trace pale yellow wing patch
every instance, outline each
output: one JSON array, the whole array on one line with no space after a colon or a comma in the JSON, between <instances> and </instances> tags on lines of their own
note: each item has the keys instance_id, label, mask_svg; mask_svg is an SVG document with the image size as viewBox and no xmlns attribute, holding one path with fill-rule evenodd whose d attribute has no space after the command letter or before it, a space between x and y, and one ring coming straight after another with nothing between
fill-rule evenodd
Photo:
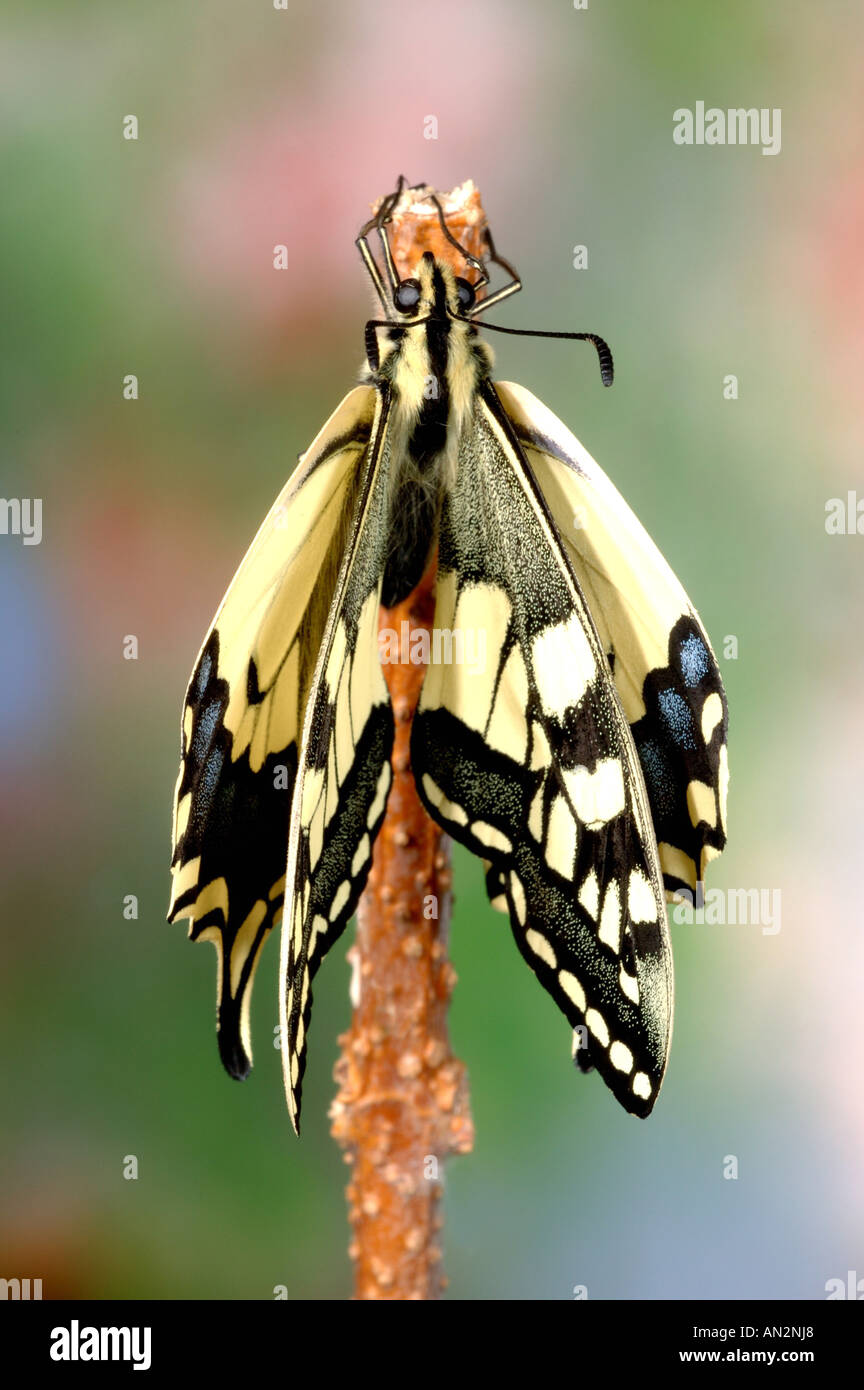
<instances>
[{"instance_id":1,"label":"pale yellow wing patch","mask_svg":"<svg viewBox=\"0 0 864 1390\"><path fill-rule=\"evenodd\" d=\"M183 754L175 796L173 880L169 919L190 918L190 937L214 942L219 959L218 1028L221 1057L232 1076L246 1076L252 1061L248 1014L252 982L263 941L281 916L288 842L288 826L305 698L329 610L374 417L375 391L361 386L348 394L312 443L259 530L224 597L199 655L187 693L182 722Z\"/></svg>"}]
</instances>

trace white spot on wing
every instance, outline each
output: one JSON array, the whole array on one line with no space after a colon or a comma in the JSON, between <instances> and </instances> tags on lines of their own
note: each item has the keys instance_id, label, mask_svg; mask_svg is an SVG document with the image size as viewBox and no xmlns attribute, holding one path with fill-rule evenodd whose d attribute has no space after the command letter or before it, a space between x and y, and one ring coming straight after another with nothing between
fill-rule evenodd
<instances>
[{"instance_id":1,"label":"white spot on wing","mask_svg":"<svg viewBox=\"0 0 864 1390\"><path fill-rule=\"evenodd\" d=\"M573 875L577 843L577 825L566 799L560 795L555 797L552 803L547 831L545 847L545 855L550 868L569 881Z\"/></svg>"},{"instance_id":2,"label":"white spot on wing","mask_svg":"<svg viewBox=\"0 0 864 1390\"><path fill-rule=\"evenodd\" d=\"M634 1063L633 1055L629 1048L623 1043L619 1041L614 1041L609 1050L610 1060L615 1068L627 1074L633 1069Z\"/></svg>"},{"instance_id":3,"label":"white spot on wing","mask_svg":"<svg viewBox=\"0 0 864 1390\"><path fill-rule=\"evenodd\" d=\"M640 869L633 869L630 874L628 885L628 911L631 921L635 923L651 923L657 920L657 907L653 890L650 883Z\"/></svg>"},{"instance_id":4,"label":"white spot on wing","mask_svg":"<svg viewBox=\"0 0 864 1390\"><path fill-rule=\"evenodd\" d=\"M567 709L578 704L596 673L596 665L593 652L578 613L574 612L566 622L546 629L533 640L532 656L535 678L544 710L548 715L562 717Z\"/></svg>"},{"instance_id":5,"label":"white spot on wing","mask_svg":"<svg viewBox=\"0 0 864 1390\"><path fill-rule=\"evenodd\" d=\"M695 779L690 781L687 787L686 798L691 821L694 827L703 821L713 828L716 823L716 807L714 789L704 782Z\"/></svg>"},{"instance_id":6,"label":"white spot on wing","mask_svg":"<svg viewBox=\"0 0 864 1390\"><path fill-rule=\"evenodd\" d=\"M518 878L515 873L511 872L510 877L510 884L511 894L517 918L520 924L524 926L526 918L526 903L524 890L521 882Z\"/></svg>"},{"instance_id":7,"label":"white spot on wing","mask_svg":"<svg viewBox=\"0 0 864 1390\"><path fill-rule=\"evenodd\" d=\"M598 935L600 940L617 954L620 946L621 910L619 889L617 880L612 880L609 884L605 894Z\"/></svg>"},{"instance_id":8,"label":"white spot on wing","mask_svg":"<svg viewBox=\"0 0 864 1390\"><path fill-rule=\"evenodd\" d=\"M349 899L351 891L351 884L347 879L341 883L334 896L330 910L330 921L334 923L345 907Z\"/></svg>"},{"instance_id":9,"label":"white spot on wing","mask_svg":"<svg viewBox=\"0 0 864 1390\"><path fill-rule=\"evenodd\" d=\"M512 844L508 837L495 827L483 821L478 821L471 824L471 831L475 838L488 848L506 853L512 852Z\"/></svg>"},{"instance_id":10,"label":"white spot on wing","mask_svg":"<svg viewBox=\"0 0 864 1390\"><path fill-rule=\"evenodd\" d=\"M633 1079L632 1086L632 1090L635 1095L646 1100L650 1098L651 1094L651 1088L648 1076L643 1072L637 1072Z\"/></svg>"},{"instance_id":11,"label":"white spot on wing","mask_svg":"<svg viewBox=\"0 0 864 1390\"><path fill-rule=\"evenodd\" d=\"M526 942L531 950L553 970L557 967L557 959L554 950L548 940L536 930L529 928L526 932Z\"/></svg>"},{"instance_id":12,"label":"white spot on wing","mask_svg":"<svg viewBox=\"0 0 864 1390\"><path fill-rule=\"evenodd\" d=\"M351 866L351 871L352 877L356 877L363 866L369 858L371 848L368 834L364 834L355 852Z\"/></svg>"},{"instance_id":13,"label":"white spot on wing","mask_svg":"<svg viewBox=\"0 0 864 1390\"><path fill-rule=\"evenodd\" d=\"M640 993L637 979L626 971L622 965L619 972L619 984L623 992L633 1003L638 1004L640 1000Z\"/></svg>"},{"instance_id":14,"label":"white spot on wing","mask_svg":"<svg viewBox=\"0 0 864 1390\"><path fill-rule=\"evenodd\" d=\"M592 868L583 881L578 896L578 901L594 920L597 921L599 905L599 886L596 871Z\"/></svg>"},{"instance_id":15,"label":"white spot on wing","mask_svg":"<svg viewBox=\"0 0 864 1390\"><path fill-rule=\"evenodd\" d=\"M538 842L542 841L543 813L543 782L540 783L531 804L528 820L528 828L531 834Z\"/></svg>"},{"instance_id":16,"label":"white spot on wing","mask_svg":"<svg viewBox=\"0 0 864 1390\"><path fill-rule=\"evenodd\" d=\"M729 778L728 755L725 743L721 748L719 753L718 784L721 828L725 831L726 827L726 809Z\"/></svg>"},{"instance_id":17,"label":"white spot on wing","mask_svg":"<svg viewBox=\"0 0 864 1390\"><path fill-rule=\"evenodd\" d=\"M376 823L384 809L390 786L391 775L389 764L385 763L382 767L379 776L375 796L367 814L367 826L371 829Z\"/></svg>"},{"instance_id":18,"label":"white spot on wing","mask_svg":"<svg viewBox=\"0 0 864 1390\"><path fill-rule=\"evenodd\" d=\"M584 766L562 770L565 787L573 804L576 814L584 824L593 829L600 828L625 809L625 793L622 764L618 758L606 758L599 761L593 773Z\"/></svg>"},{"instance_id":19,"label":"white spot on wing","mask_svg":"<svg viewBox=\"0 0 864 1390\"><path fill-rule=\"evenodd\" d=\"M559 984L564 992L580 1010L584 1013L586 1006L586 998L584 990L578 980L572 973L562 969L558 975Z\"/></svg>"},{"instance_id":20,"label":"white spot on wing","mask_svg":"<svg viewBox=\"0 0 864 1390\"><path fill-rule=\"evenodd\" d=\"M601 1014L594 1008L589 1008L586 1013L585 1017L587 1026L591 1032L604 1047L608 1047L609 1043L609 1032L605 1021Z\"/></svg>"},{"instance_id":21,"label":"white spot on wing","mask_svg":"<svg viewBox=\"0 0 864 1390\"><path fill-rule=\"evenodd\" d=\"M706 698L702 708L701 721L702 736L706 745L710 743L715 729L721 722L723 715L723 705L719 693L713 691Z\"/></svg>"}]
</instances>

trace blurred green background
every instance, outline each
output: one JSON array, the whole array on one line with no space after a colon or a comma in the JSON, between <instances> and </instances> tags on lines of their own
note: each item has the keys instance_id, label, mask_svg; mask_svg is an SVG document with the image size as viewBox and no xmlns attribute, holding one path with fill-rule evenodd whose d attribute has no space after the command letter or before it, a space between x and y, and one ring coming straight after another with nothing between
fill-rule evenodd
<instances>
[{"instance_id":1,"label":"blurred green background","mask_svg":"<svg viewBox=\"0 0 864 1390\"><path fill-rule=\"evenodd\" d=\"M499 377L523 382L568 423L622 490L690 592L718 649L734 634L739 657L721 661L731 704L731 848L710 872L709 886L782 890L782 927L673 925L677 997L672 1059L657 1110L644 1124L624 1114L598 1079L573 1072L567 1026L520 960L505 921L485 904L480 865L456 854L454 1048L470 1069L477 1149L446 1167L446 1265L455 1299L568 1299L579 1284L594 1298L823 1298L826 1280L864 1269L861 840L863 671L859 648L864 539L825 534L825 501L863 485L861 409L864 189L860 92L864 15L851 5L625 3L403 3L258 6L166 0L143 7L7 3L3 23L2 496L43 498L43 544L0 535L0 726L2 1153L0 1275L43 1277L45 1297L267 1298L283 1283L292 1298L345 1298L350 1292L343 1162L327 1132L337 1035L349 1019L347 933L318 976L301 1142L289 1130L275 1046L278 948L268 945L252 1003L256 1069L242 1088L222 1074L214 1037L215 956L167 924L169 833L183 691L198 645L238 561L298 455L355 378L369 297L352 241L370 203L401 173L448 188L470 176L479 184L500 251L520 268L526 291L496 315L513 326L597 330L613 345L617 384L603 392L592 355L578 346L495 338ZM782 152L673 144L672 112L705 105L782 108ZM290 268L273 271L274 244L288 244ZM139 376L140 399L122 399L125 374ZM139 896L139 920L123 920L125 894ZM138 115L139 140L121 138L125 115ZM125 635L139 637L138 662L122 659ZM588 270L572 268L574 245L588 245ZM138 1156L139 1180L123 1180L124 1156ZM738 1156L739 1179L723 1180L725 1156ZM723 398L728 373L739 378L739 399ZM426 116L437 116L438 140L424 139Z\"/></svg>"}]
</instances>

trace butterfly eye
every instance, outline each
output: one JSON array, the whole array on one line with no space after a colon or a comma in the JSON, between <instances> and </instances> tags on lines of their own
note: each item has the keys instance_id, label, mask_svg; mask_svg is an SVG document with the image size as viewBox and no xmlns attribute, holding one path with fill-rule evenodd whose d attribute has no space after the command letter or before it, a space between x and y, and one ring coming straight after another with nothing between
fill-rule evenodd
<instances>
[{"instance_id":1,"label":"butterfly eye","mask_svg":"<svg viewBox=\"0 0 864 1390\"><path fill-rule=\"evenodd\" d=\"M474 287L466 280L457 276L456 284L460 307L464 311L471 309L474 305L476 301L476 297Z\"/></svg>"},{"instance_id":2,"label":"butterfly eye","mask_svg":"<svg viewBox=\"0 0 864 1390\"><path fill-rule=\"evenodd\" d=\"M394 295L395 306L399 312L407 314L413 312L419 304L421 295L421 288L419 282L415 279L406 279L397 286Z\"/></svg>"}]
</instances>

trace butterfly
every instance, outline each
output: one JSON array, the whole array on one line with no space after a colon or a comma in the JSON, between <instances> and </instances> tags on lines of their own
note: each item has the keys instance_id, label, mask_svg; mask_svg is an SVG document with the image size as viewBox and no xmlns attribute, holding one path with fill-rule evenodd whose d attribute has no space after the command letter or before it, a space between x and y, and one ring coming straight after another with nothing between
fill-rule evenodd
<instances>
[{"instance_id":1,"label":"butterfly","mask_svg":"<svg viewBox=\"0 0 864 1390\"><path fill-rule=\"evenodd\" d=\"M673 1011L673 976L664 895L697 890L707 862L725 846L727 704L712 645L679 582L609 478L553 413L523 387L492 381L493 353L480 335L481 314L522 287L486 232L484 256L471 256L450 233L440 197L425 184L406 191L402 179L356 239L384 315L366 324L364 373L305 451L239 567L201 648L186 694L175 805L170 920L189 918L192 939L213 941L218 955L218 1043L224 1066L239 1079L252 1067L248 1000L264 940L281 919L281 1047L289 1112L297 1130L314 975L355 912L388 803L394 723L379 656L379 613L403 600L436 562L434 633L444 633L456 654L473 637L485 660L433 659L426 672L411 734L411 768L424 807L446 833L484 861L489 900L509 916L516 946L575 1031L577 1065L597 1070L626 1111L646 1117L656 1100L666 1067ZM450 256L418 250L411 275L399 277L387 229L408 196L434 206ZM612 354L594 333L555 333L594 345L605 385L613 380ZM511 278L481 298L496 263ZM380 235L382 266L368 244L373 229Z\"/></svg>"}]
</instances>

